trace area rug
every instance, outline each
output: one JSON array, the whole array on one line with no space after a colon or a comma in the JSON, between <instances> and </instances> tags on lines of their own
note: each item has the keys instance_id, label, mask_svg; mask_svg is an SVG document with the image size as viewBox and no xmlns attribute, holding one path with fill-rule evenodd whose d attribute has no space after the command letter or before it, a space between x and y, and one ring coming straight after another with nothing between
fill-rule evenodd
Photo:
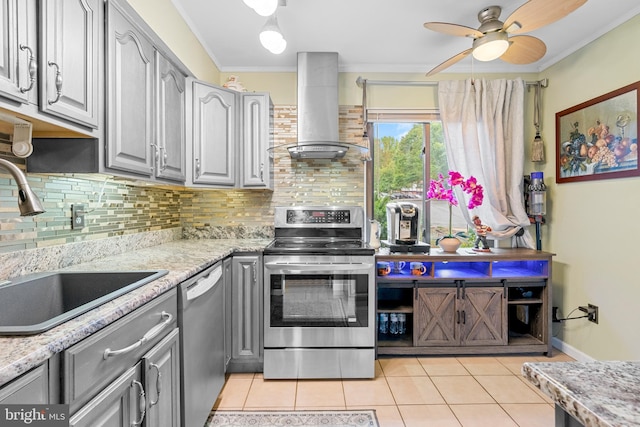
<instances>
[{"instance_id":1,"label":"area rug","mask_svg":"<svg viewBox=\"0 0 640 427\"><path fill-rule=\"evenodd\" d=\"M242 427L246 426L275 427L283 426L291 427L380 427L374 410L343 411L339 410L329 411L225 411L219 410L212 413L205 427Z\"/></svg>"}]
</instances>

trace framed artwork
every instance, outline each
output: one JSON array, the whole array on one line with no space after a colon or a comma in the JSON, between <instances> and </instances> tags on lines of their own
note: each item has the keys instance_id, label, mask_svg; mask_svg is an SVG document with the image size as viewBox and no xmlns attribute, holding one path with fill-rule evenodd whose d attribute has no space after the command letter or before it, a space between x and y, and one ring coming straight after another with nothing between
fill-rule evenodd
<instances>
[{"instance_id":1,"label":"framed artwork","mask_svg":"<svg viewBox=\"0 0 640 427\"><path fill-rule=\"evenodd\" d=\"M637 82L556 113L556 183L639 176L637 140L638 132L638 106L640 102L640 82Z\"/></svg>"}]
</instances>

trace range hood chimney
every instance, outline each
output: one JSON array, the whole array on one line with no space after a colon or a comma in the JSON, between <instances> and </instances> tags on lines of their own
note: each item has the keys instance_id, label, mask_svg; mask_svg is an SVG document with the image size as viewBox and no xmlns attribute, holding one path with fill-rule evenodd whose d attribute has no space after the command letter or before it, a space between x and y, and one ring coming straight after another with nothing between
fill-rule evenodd
<instances>
[{"instance_id":1,"label":"range hood chimney","mask_svg":"<svg viewBox=\"0 0 640 427\"><path fill-rule=\"evenodd\" d=\"M298 52L297 57L298 133L298 144L288 148L292 158L334 159L343 157L352 145L339 142L339 126L338 71L338 53L332 52Z\"/></svg>"}]
</instances>

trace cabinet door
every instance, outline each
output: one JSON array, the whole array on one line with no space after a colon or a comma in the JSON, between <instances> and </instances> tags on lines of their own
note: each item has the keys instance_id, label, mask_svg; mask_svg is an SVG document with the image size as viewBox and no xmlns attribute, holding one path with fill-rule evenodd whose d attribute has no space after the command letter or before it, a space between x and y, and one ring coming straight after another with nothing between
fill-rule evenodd
<instances>
[{"instance_id":1,"label":"cabinet door","mask_svg":"<svg viewBox=\"0 0 640 427\"><path fill-rule=\"evenodd\" d=\"M259 256L233 256L232 322L232 359L251 361L262 360L262 339L261 335L263 318L262 295L261 284L261 265Z\"/></svg>"},{"instance_id":2,"label":"cabinet door","mask_svg":"<svg viewBox=\"0 0 640 427\"><path fill-rule=\"evenodd\" d=\"M145 377L145 383L147 410L145 420L147 427L180 427L180 378L179 343L179 330L176 328L143 357Z\"/></svg>"},{"instance_id":3,"label":"cabinet door","mask_svg":"<svg viewBox=\"0 0 640 427\"><path fill-rule=\"evenodd\" d=\"M507 327L507 313L505 291L502 287L483 287L471 288L467 287L463 289L464 305L463 316L461 323L461 338L463 345L469 346L492 345L506 345L508 340Z\"/></svg>"},{"instance_id":4,"label":"cabinet door","mask_svg":"<svg viewBox=\"0 0 640 427\"><path fill-rule=\"evenodd\" d=\"M224 343L225 365L225 372L231 359L232 347L232 304L233 268L232 258L227 258L223 261L224 293Z\"/></svg>"},{"instance_id":5,"label":"cabinet door","mask_svg":"<svg viewBox=\"0 0 640 427\"><path fill-rule=\"evenodd\" d=\"M49 403L49 387L48 364L44 363L9 383L0 388L0 404L4 405L9 404L44 404Z\"/></svg>"},{"instance_id":6,"label":"cabinet door","mask_svg":"<svg viewBox=\"0 0 640 427\"><path fill-rule=\"evenodd\" d=\"M235 129L236 123L236 93L199 82L193 82L193 133L193 183L227 186L234 186L236 182L235 151L236 139Z\"/></svg>"},{"instance_id":7,"label":"cabinet door","mask_svg":"<svg viewBox=\"0 0 640 427\"><path fill-rule=\"evenodd\" d=\"M93 399L71 416L69 423L70 427L129 427L142 424L145 414L145 393L143 388L141 363L138 363L120 376Z\"/></svg>"},{"instance_id":8,"label":"cabinet door","mask_svg":"<svg viewBox=\"0 0 640 427\"><path fill-rule=\"evenodd\" d=\"M268 151L272 144L273 106L268 94L242 93L241 98L242 129L241 133L243 152L242 159L242 186L253 188L273 188L272 171L272 164L273 160Z\"/></svg>"},{"instance_id":9,"label":"cabinet door","mask_svg":"<svg viewBox=\"0 0 640 427\"><path fill-rule=\"evenodd\" d=\"M152 145L154 141L153 130L153 110L154 48L152 44L115 2L109 1L107 5L107 81L108 85L107 100L107 120L106 167L112 168L147 176L153 176Z\"/></svg>"},{"instance_id":10,"label":"cabinet door","mask_svg":"<svg viewBox=\"0 0 640 427\"><path fill-rule=\"evenodd\" d=\"M460 313L457 306L457 294L458 292L456 288L421 288L414 290L417 294L414 304L414 314L416 317L416 325L414 331L414 345L419 346L444 346L459 345L458 323L460 318Z\"/></svg>"},{"instance_id":11,"label":"cabinet door","mask_svg":"<svg viewBox=\"0 0 640 427\"><path fill-rule=\"evenodd\" d=\"M182 73L158 51L156 51L156 104L157 114L156 137L157 144L156 163L156 173L157 177L183 182L185 177L185 92L186 76Z\"/></svg>"},{"instance_id":12,"label":"cabinet door","mask_svg":"<svg viewBox=\"0 0 640 427\"><path fill-rule=\"evenodd\" d=\"M40 46L41 50L40 63L41 83L40 109L50 114L93 128L98 128L99 83L99 69L101 65L101 39L103 16L103 0L44 0L40 2L41 10Z\"/></svg>"},{"instance_id":13,"label":"cabinet door","mask_svg":"<svg viewBox=\"0 0 640 427\"><path fill-rule=\"evenodd\" d=\"M36 0L0 0L0 49L2 49L0 56L0 95L21 103L37 103L37 21Z\"/></svg>"}]
</instances>

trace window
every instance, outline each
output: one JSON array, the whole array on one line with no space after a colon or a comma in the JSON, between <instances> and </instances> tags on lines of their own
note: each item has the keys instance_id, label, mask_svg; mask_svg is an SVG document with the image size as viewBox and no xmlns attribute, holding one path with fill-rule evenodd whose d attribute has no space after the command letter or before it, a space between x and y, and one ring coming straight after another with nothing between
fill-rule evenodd
<instances>
[{"instance_id":1,"label":"window","mask_svg":"<svg viewBox=\"0 0 640 427\"><path fill-rule=\"evenodd\" d=\"M387 203L412 203L418 208L420 224L418 234L420 241L428 242L434 247L436 239L448 234L448 221L449 209L446 201L424 200L430 178L437 178L440 173L447 177L448 170L442 124L438 112L368 111L368 133L373 136L372 151L372 160L367 175L367 193L370 201L369 205L370 215L380 223L381 240L388 240L387 221ZM453 213L453 233L460 231L468 232L467 224L460 211L454 208Z\"/></svg>"}]
</instances>

